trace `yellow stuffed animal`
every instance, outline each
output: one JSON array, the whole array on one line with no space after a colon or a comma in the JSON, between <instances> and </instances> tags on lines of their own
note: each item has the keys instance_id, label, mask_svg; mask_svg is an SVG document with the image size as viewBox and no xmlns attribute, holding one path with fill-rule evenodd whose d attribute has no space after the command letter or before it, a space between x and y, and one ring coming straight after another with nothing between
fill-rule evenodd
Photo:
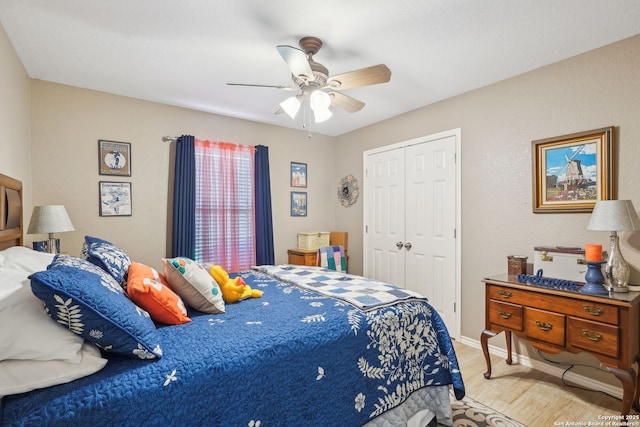
<instances>
[{"instance_id":1,"label":"yellow stuffed animal","mask_svg":"<svg viewBox=\"0 0 640 427\"><path fill-rule=\"evenodd\" d=\"M209 268L209 273L217 282L222 292L223 298L226 303L233 303L246 298L260 298L262 295L262 291L253 289L245 283L243 279L239 276L233 279L230 279L228 274L220 265L215 265Z\"/></svg>"}]
</instances>

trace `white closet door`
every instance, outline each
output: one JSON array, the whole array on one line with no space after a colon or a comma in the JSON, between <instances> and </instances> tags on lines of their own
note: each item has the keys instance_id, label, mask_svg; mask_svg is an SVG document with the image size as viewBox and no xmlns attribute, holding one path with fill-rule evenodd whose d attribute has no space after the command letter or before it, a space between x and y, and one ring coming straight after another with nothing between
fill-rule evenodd
<instances>
[{"instance_id":1,"label":"white closet door","mask_svg":"<svg viewBox=\"0 0 640 427\"><path fill-rule=\"evenodd\" d=\"M367 241L364 257L365 276L404 287L405 257L404 247L396 245L399 241L403 246L405 229L404 224L405 195L404 184L404 150L391 150L369 155L367 162L367 170L365 206L365 222Z\"/></svg>"},{"instance_id":2,"label":"white closet door","mask_svg":"<svg viewBox=\"0 0 640 427\"><path fill-rule=\"evenodd\" d=\"M406 189L405 242L406 260L405 287L425 295L436 309L451 331L455 323L456 269L455 259L456 255L455 234L456 213L455 160L455 137L450 136L444 138L406 147Z\"/></svg>"}]
</instances>

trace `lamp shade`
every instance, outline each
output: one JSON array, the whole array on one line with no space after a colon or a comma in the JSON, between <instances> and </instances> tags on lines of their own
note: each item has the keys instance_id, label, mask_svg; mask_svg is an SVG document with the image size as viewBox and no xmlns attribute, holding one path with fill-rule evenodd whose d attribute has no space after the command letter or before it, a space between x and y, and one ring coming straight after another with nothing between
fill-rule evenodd
<instances>
[{"instance_id":1,"label":"lamp shade","mask_svg":"<svg viewBox=\"0 0 640 427\"><path fill-rule=\"evenodd\" d=\"M27 233L30 234L42 234L74 231L74 228L64 206L62 205L46 205L42 206L36 206L34 207Z\"/></svg>"},{"instance_id":2,"label":"lamp shade","mask_svg":"<svg viewBox=\"0 0 640 427\"><path fill-rule=\"evenodd\" d=\"M326 121L332 116L332 113L329 109L331 102L331 96L324 92L320 90L316 90L311 93L310 100L310 106L314 114L316 124Z\"/></svg>"},{"instance_id":3,"label":"lamp shade","mask_svg":"<svg viewBox=\"0 0 640 427\"><path fill-rule=\"evenodd\" d=\"M329 109L326 109L322 110L318 110L314 111L314 115L315 121L316 123L320 123L325 121L329 119L332 115L332 113Z\"/></svg>"},{"instance_id":4,"label":"lamp shade","mask_svg":"<svg viewBox=\"0 0 640 427\"><path fill-rule=\"evenodd\" d=\"M280 103L280 106L292 119L296 117L301 105L300 101L297 96L292 96Z\"/></svg>"},{"instance_id":5,"label":"lamp shade","mask_svg":"<svg viewBox=\"0 0 640 427\"><path fill-rule=\"evenodd\" d=\"M638 216L631 200L606 200L604 201L597 201L594 208L587 228L590 230L609 231L634 231L640 229L640 220Z\"/></svg>"},{"instance_id":6,"label":"lamp shade","mask_svg":"<svg viewBox=\"0 0 640 427\"><path fill-rule=\"evenodd\" d=\"M331 103L331 99L330 95L320 90L316 90L311 93L310 98L310 106L313 111L320 110L324 110L328 109Z\"/></svg>"}]
</instances>

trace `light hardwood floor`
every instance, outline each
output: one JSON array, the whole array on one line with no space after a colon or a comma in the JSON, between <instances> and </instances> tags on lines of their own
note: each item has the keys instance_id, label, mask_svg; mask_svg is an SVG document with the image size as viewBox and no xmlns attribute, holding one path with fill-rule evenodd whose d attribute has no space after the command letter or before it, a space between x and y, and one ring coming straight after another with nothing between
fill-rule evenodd
<instances>
[{"instance_id":1,"label":"light hardwood floor","mask_svg":"<svg viewBox=\"0 0 640 427\"><path fill-rule=\"evenodd\" d=\"M531 427L566 426L613 426L628 425L614 419L610 425L603 417L620 415L621 401L597 391L588 391L564 385L561 379L516 363L508 366L504 359L498 356L492 355L492 377L488 381L482 374L487 370L482 350L454 341L454 343L465 385L467 396L482 403ZM640 419L630 421L630 425L640 426ZM632 410L633 415L638 411Z\"/></svg>"}]
</instances>

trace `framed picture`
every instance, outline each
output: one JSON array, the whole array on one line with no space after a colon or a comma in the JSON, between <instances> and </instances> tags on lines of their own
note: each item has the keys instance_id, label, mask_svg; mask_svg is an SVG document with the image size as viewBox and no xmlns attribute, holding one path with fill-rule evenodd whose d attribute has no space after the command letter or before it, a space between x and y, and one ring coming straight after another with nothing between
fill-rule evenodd
<instances>
[{"instance_id":1,"label":"framed picture","mask_svg":"<svg viewBox=\"0 0 640 427\"><path fill-rule=\"evenodd\" d=\"M298 187L307 188L307 164L305 163L291 162L291 187Z\"/></svg>"},{"instance_id":2,"label":"framed picture","mask_svg":"<svg viewBox=\"0 0 640 427\"><path fill-rule=\"evenodd\" d=\"M307 192L291 192L291 216L307 216Z\"/></svg>"},{"instance_id":3,"label":"framed picture","mask_svg":"<svg viewBox=\"0 0 640 427\"><path fill-rule=\"evenodd\" d=\"M597 200L609 200L616 197L614 138L614 127L608 127L578 133L540 140L532 141L533 197L533 213L554 213L591 212Z\"/></svg>"},{"instance_id":4,"label":"framed picture","mask_svg":"<svg viewBox=\"0 0 640 427\"><path fill-rule=\"evenodd\" d=\"M99 162L99 175L131 176L131 144L126 142L121 142L102 140L98 140Z\"/></svg>"},{"instance_id":5,"label":"framed picture","mask_svg":"<svg viewBox=\"0 0 640 427\"><path fill-rule=\"evenodd\" d=\"M132 205L131 182L111 182L99 181L100 216L132 216Z\"/></svg>"}]
</instances>

